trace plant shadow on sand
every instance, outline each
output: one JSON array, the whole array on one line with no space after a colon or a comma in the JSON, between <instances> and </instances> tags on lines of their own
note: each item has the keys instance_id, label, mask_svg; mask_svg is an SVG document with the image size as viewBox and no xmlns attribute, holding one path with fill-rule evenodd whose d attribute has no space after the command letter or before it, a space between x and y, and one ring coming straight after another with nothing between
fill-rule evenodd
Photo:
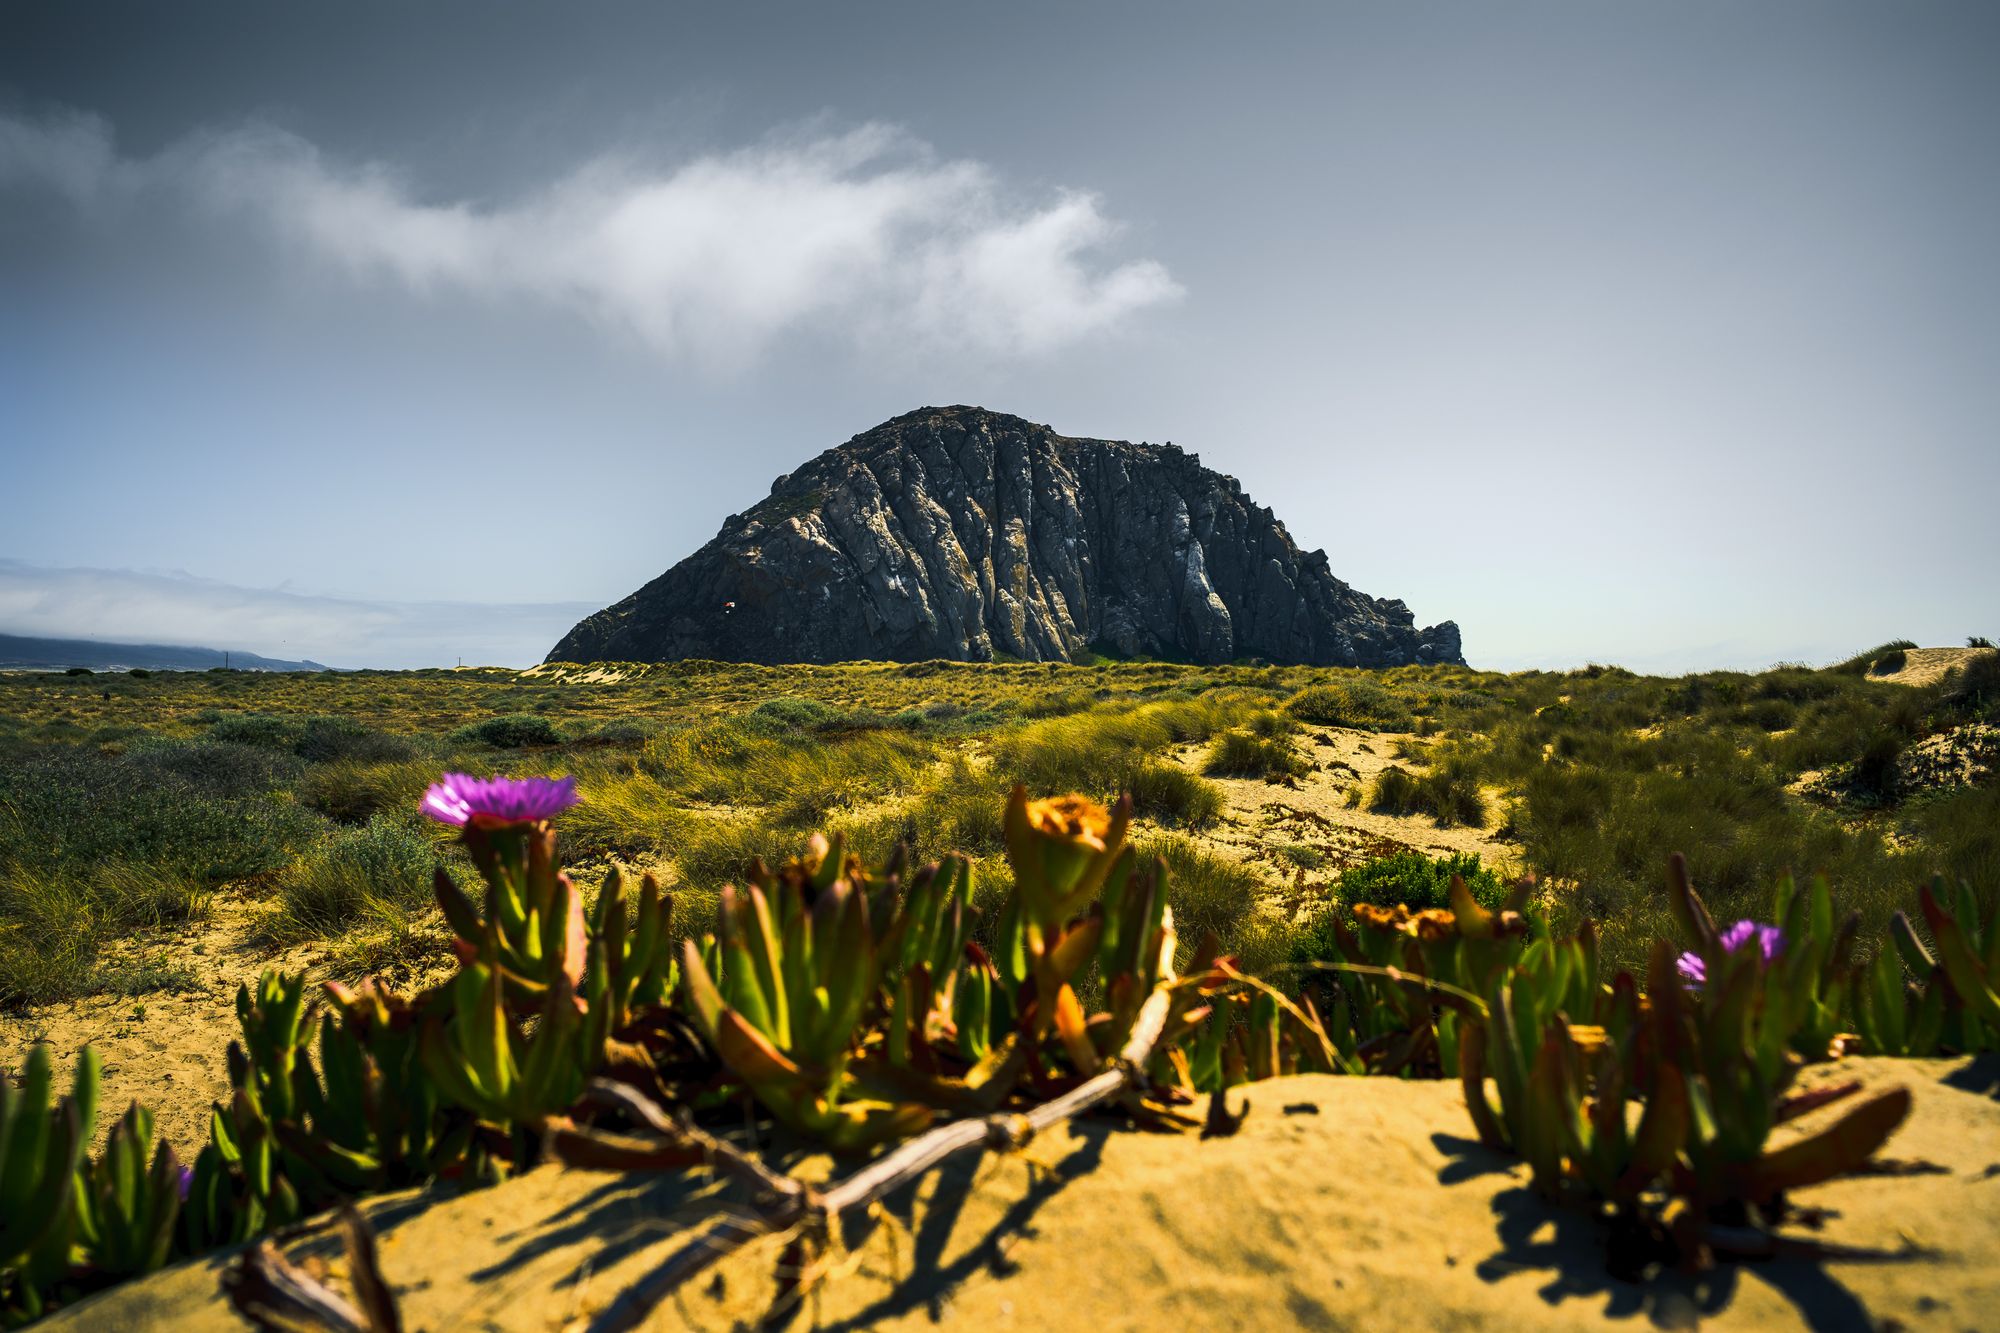
<instances>
[{"instance_id":1,"label":"plant shadow on sand","mask_svg":"<svg viewBox=\"0 0 2000 1333\"><path fill-rule=\"evenodd\" d=\"M2000 1100L2000 1053L1989 1052L1974 1057L1941 1080L1944 1084L1967 1092Z\"/></svg>"},{"instance_id":2,"label":"plant shadow on sand","mask_svg":"<svg viewBox=\"0 0 2000 1333\"><path fill-rule=\"evenodd\" d=\"M1804 1327L1827 1332L1873 1327L1875 1322L1860 1299L1818 1262L1798 1257L1772 1258L1751 1265L1724 1261L1705 1274L1683 1274L1669 1270L1645 1281L1624 1281L1607 1271L1605 1235L1594 1220L1577 1211L1553 1206L1522 1184L1498 1191L1492 1199L1499 1249L1478 1263L1474 1271L1487 1283L1501 1283L1533 1273L1551 1274L1536 1294L1552 1307L1570 1299L1602 1300L1601 1317L1624 1320L1643 1315L1651 1326L1666 1329L1694 1329L1726 1312L1744 1275L1761 1280L1793 1305ZM1488 1174L1509 1174L1519 1162L1474 1140L1441 1133L1432 1135L1432 1145L1452 1160L1439 1172L1439 1184L1454 1185ZM1923 1257L1916 1254L1848 1252L1842 1260L1893 1263Z\"/></svg>"},{"instance_id":3,"label":"plant shadow on sand","mask_svg":"<svg viewBox=\"0 0 2000 1333\"><path fill-rule=\"evenodd\" d=\"M1121 1131L1110 1122L1074 1121L1068 1132L1080 1142L1058 1162L1035 1167L1031 1184L984 1236L964 1247L953 1246L953 1233L981 1174L992 1169L992 1154L950 1164L939 1172L921 1211L918 1206L919 1181L899 1189L883 1200L885 1213L851 1219L845 1237L848 1253L858 1254L884 1226L883 1216L905 1236L913 1234L906 1272L898 1271L893 1288L880 1300L844 1320L824 1326L831 1332L868 1329L891 1317L926 1308L934 1322L946 1319L953 1292L982 1272L997 1278L1009 1277L1015 1269L1007 1255L1011 1239L1031 1237L1034 1214L1070 1184L1099 1167L1108 1137ZM787 1321L805 1304L801 1301L780 1316ZM961 1249L957 1258L945 1263L948 1250Z\"/></svg>"}]
</instances>

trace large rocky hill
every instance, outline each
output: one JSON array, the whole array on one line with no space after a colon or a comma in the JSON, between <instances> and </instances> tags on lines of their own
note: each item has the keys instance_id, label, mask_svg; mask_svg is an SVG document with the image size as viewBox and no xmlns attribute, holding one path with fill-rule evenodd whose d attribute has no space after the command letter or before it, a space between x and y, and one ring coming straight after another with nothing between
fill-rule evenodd
<instances>
[{"instance_id":1,"label":"large rocky hill","mask_svg":"<svg viewBox=\"0 0 2000 1333\"><path fill-rule=\"evenodd\" d=\"M1086 650L1217 663L1253 656L1284 663L1360 666L1463 661L1458 627L1449 621L1420 630L1402 601L1370 598L1333 575L1324 551L1302 552L1270 510L1253 502L1236 482L1173 446L1066 437L1018 417L962 406L921 409L880 425L777 479L765 501L728 519L712 541L634 594L580 622L549 654L549 661L712 659L776 663L859 659L1068 660Z\"/></svg>"}]
</instances>

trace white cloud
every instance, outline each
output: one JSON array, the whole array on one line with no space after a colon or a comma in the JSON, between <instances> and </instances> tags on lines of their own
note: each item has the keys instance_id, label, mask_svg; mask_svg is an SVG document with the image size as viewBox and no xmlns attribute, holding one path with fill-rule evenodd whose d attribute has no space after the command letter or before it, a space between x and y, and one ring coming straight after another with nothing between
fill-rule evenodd
<instances>
[{"instance_id":1,"label":"white cloud","mask_svg":"<svg viewBox=\"0 0 2000 1333\"><path fill-rule=\"evenodd\" d=\"M284 659L311 659L339 667L411 668L454 664L524 666L537 662L576 621L600 608L592 603L511 604L407 603L358 600L243 587L184 574L77 568L46 568L0 557L0 632L31 636L231 649Z\"/></svg>"},{"instance_id":2,"label":"white cloud","mask_svg":"<svg viewBox=\"0 0 2000 1333\"><path fill-rule=\"evenodd\" d=\"M230 217L256 219L305 252L357 278L387 281L419 291L555 303L637 336L664 356L740 367L784 334L802 332L857 341L866 350L956 350L994 356L1043 355L1117 328L1138 312L1178 299L1183 290L1157 261L1102 261L1122 231L1089 192L1061 192L1041 203L1022 203L979 162L941 159L924 143L893 127L871 124L843 133L798 135L661 168L610 155L529 193L499 204L427 199L403 176L381 163L338 163L295 134L257 124L188 138L147 159L121 158L104 121L75 115L37 121L0 116L0 184L54 191L86 210L107 211L165 194Z\"/></svg>"}]
</instances>

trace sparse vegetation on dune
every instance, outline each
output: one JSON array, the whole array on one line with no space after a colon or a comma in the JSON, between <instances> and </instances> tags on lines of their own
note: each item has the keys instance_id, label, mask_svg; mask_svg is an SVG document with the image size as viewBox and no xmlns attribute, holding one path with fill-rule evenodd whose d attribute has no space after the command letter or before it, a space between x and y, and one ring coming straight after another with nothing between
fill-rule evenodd
<instances>
[{"instance_id":1,"label":"sparse vegetation on dune","mask_svg":"<svg viewBox=\"0 0 2000 1333\"><path fill-rule=\"evenodd\" d=\"M1460 1079L1472 1129L1486 1149L1520 1158L1540 1199L1597 1225L1609 1271L1631 1279L1756 1256L1797 1240L1795 1191L1842 1177L1905 1170L1876 1158L1913 1108L1910 1088L1830 1084L1796 1095L1798 1069L1856 1044L1891 1057L2000 1046L2000 897L1937 884L1916 897L1925 931L1898 917L1892 945L1860 950L1860 914L1838 921L1829 885L1777 880L1767 918L1720 923L1674 857L1663 897L1671 924L1637 971L1612 965L1591 922L1561 932L1525 878L1507 889L1475 858L1392 857L1342 875L1339 901L1292 944L1256 913L1257 876L1174 833L1132 842L1131 803L1010 793L999 817L1006 867L983 891L966 856L871 858L838 833L777 861L744 823L742 889L669 895L648 875L633 894L615 870L588 896L560 871L556 827L580 801L573 778L484 779L449 773L425 791L422 814L459 832L458 849L486 883L472 894L449 872L432 877L456 970L410 996L372 980L310 992L304 977L273 969L239 991L230 1088L188 1165L136 1102L92 1151L102 1062L84 1050L64 1095L47 1044L34 1045L19 1086L0 1080L9 1208L0 1240L0 1316L18 1324L179 1259L236 1247L221 1284L232 1304L252 1315L282 1290L291 1309L339 1310L346 1298L257 1238L338 1208L349 1237L346 1282L366 1310L339 1327L399 1327L397 1295L355 1199L443 1178L493 1185L542 1164L630 1172L726 1171L760 1186L642 1280L616 1291L602 1327L635 1327L718 1258L764 1236L789 1237L782 1275L819 1272L847 1217L953 1158L988 1151L1105 1106L1150 1129L1234 1133L1228 1090L1297 1073ZM285 920L312 930L383 901L402 911L433 845L380 815L316 848L285 892ZM748 1114L857 1164L811 1188L717 1131ZM1825 1107L1837 1108L1773 1147L1774 1124ZM426 941L406 923L373 960Z\"/></svg>"},{"instance_id":2,"label":"sparse vegetation on dune","mask_svg":"<svg viewBox=\"0 0 2000 1333\"><path fill-rule=\"evenodd\" d=\"M1216 777L1338 782L1309 769L1314 735L1336 727L1368 731L1378 752L1403 755L1354 792L1359 808L1432 826L1498 828L1513 868L1536 873L1556 920L1598 919L1608 955L1626 962L1659 925L1658 848L1687 849L1723 911L1744 910L1782 870L1829 872L1841 899L1879 927L1913 879L1939 872L1998 888L1992 784L1906 790L1907 755L1928 737L2000 718L2000 654L1968 654L1963 668L1920 690L1875 682L1867 669L1900 646L1891 642L1832 668L1647 678L1613 667L1497 675L1452 666L1376 672L1132 662L1084 665L927 663L781 668L697 662L590 669L281 675L230 672L0 676L0 989L8 1003L42 1002L109 986L102 944L200 909L217 890L249 898L276 923L295 917L337 944L348 920L379 933L389 918L334 890L332 863L360 832L404 819L437 771L573 771L592 798L571 816L567 853L586 882L613 862L651 867L706 896L816 826L839 828L875 856L907 842L920 857L963 849L986 877L1002 848L993 802L1010 787L1132 796L1142 823L1200 841L1227 813ZM1324 878L1320 847L1260 859L1274 893L1299 869ZM393 930L426 929L423 895L375 894L417 915ZM314 885L336 906L314 916Z\"/></svg>"}]
</instances>

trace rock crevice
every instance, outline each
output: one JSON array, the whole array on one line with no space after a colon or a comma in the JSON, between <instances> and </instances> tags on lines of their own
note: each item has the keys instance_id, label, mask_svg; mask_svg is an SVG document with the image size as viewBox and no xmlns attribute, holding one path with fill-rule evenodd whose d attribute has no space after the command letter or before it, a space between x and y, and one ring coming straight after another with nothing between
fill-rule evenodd
<instances>
[{"instance_id":1,"label":"rock crevice","mask_svg":"<svg viewBox=\"0 0 2000 1333\"><path fill-rule=\"evenodd\" d=\"M862 434L778 479L765 501L730 520L710 543L627 598L579 623L550 653L548 661L715 659L778 663L863 659L1068 660L1087 650L1218 663L1256 656L1274 662L1373 667L1463 660L1458 629L1451 621L1419 630L1403 602L1370 598L1333 576L1324 552L1301 552L1271 511L1250 501L1238 483L1172 446L1064 437L1045 426L975 407L923 408Z\"/></svg>"}]
</instances>

